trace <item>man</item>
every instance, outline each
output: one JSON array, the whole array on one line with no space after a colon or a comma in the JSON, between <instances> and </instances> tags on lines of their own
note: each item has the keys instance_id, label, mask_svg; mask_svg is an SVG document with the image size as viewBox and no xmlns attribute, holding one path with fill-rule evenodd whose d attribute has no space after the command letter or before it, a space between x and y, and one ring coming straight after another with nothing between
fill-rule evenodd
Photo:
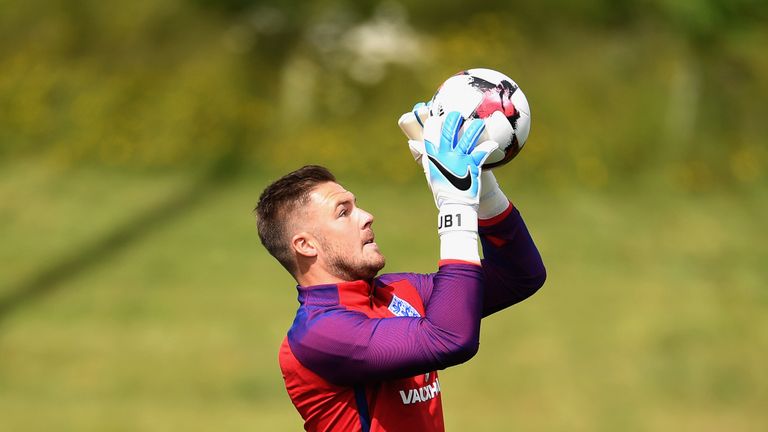
<instances>
[{"instance_id":1,"label":"man","mask_svg":"<svg viewBox=\"0 0 768 432\"><path fill-rule=\"evenodd\" d=\"M472 121L459 138L463 120L456 112L426 120L423 140L409 141L415 156L421 162L439 210L438 229L441 244L439 270L431 274L395 273L376 276L386 263L372 232L373 216L356 205L355 196L341 186L327 169L309 165L283 177L264 189L257 206L258 231L265 248L297 279L300 305L293 324L281 346L279 361L289 396L305 422L307 431L444 431L438 370L469 360L478 351L480 319L529 297L544 283L545 273L540 256L517 210L509 203L490 172L483 174L481 198L481 164L497 144L492 142L477 143L484 126L481 120ZM478 229L485 257L481 262L477 246Z\"/></svg>"}]
</instances>

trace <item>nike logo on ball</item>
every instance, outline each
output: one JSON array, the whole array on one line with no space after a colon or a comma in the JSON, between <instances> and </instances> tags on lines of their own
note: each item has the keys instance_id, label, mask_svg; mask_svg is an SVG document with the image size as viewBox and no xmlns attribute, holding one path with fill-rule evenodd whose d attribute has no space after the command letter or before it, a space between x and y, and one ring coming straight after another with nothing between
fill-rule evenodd
<instances>
[{"instance_id":1,"label":"nike logo on ball","mask_svg":"<svg viewBox=\"0 0 768 432\"><path fill-rule=\"evenodd\" d=\"M427 155L428 159L435 165L440 172L453 186L462 191L465 191L470 189L472 183L468 167L465 176L459 177L442 165L439 160L430 155Z\"/></svg>"}]
</instances>

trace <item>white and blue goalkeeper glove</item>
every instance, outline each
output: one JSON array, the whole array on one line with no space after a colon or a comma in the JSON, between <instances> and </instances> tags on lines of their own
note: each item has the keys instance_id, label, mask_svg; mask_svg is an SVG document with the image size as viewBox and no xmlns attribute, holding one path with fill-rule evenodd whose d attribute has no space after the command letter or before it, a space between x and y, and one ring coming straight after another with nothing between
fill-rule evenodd
<instances>
[{"instance_id":1,"label":"white and blue goalkeeper glove","mask_svg":"<svg viewBox=\"0 0 768 432\"><path fill-rule=\"evenodd\" d=\"M502 213L509 205L509 200L501 190L493 173L488 169L482 170L480 182L481 186L478 214L479 219L490 219ZM409 147L413 156L417 163L421 164L421 153L413 149L420 148L418 144L412 145L411 141L424 141L424 125L430 117L430 110L428 104L421 102L415 105L411 111L403 114L398 121L399 126L409 140ZM502 120L492 116L485 120L486 125L490 124L491 129L508 126L508 121L501 114ZM480 139L488 136L487 130ZM494 136L493 132L490 136Z\"/></svg>"},{"instance_id":2,"label":"white and blue goalkeeper glove","mask_svg":"<svg viewBox=\"0 0 768 432\"><path fill-rule=\"evenodd\" d=\"M424 124L430 116L429 104L422 102L420 102L414 105L413 109L409 112L402 114L398 121L398 125L408 138L410 140L423 141L423 134ZM414 157L420 164L420 155L412 152Z\"/></svg>"},{"instance_id":3,"label":"white and blue goalkeeper glove","mask_svg":"<svg viewBox=\"0 0 768 432\"><path fill-rule=\"evenodd\" d=\"M409 145L412 152L421 163L428 183L439 211L438 220L438 230L441 240L441 259L479 262L479 254L477 249L478 209L480 198L482 165L492 151L498 147L498 143L491 141L477 142L485 127L481 120L474 120L470 122L463 134L459 137L464 120L458 112L451 112L444 116L427 118L424 127L424 141L410 140Z\"/></svg>"},{"instance_id":4,"label":"white and blue goalkeeper glove","mask_svg":"<svg viewBox=\"0 0 768 432\"><path fill-rule=\"evenodd\" d=\"M480 181L481 166L492 151L498 148L498 143L491 141L477 143L485 127L481 120L472 120L463 134L459 136L464 120L458 112L452 112L444 116L428 118L425 124L423 141L411 140L409 146L412 152L420 159L438 209L442 208L446 205L462 205L471 206L476 212L480 199Z\"/></svg>"}]
</instances>

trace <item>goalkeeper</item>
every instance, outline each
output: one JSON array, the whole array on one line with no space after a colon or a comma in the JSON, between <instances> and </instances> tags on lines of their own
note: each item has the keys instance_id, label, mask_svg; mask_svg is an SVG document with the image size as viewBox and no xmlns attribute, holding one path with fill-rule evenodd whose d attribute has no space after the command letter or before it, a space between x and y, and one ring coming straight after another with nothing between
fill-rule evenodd
<instances>
[{"instance_id":1,"label":"goalkeeper","mask_svg":"<svg viewBox=\"0 0 768 432\"><path fill-rule=\"evenodd\" d=\"M308 165L273 182L262 192L256 209L259 237L266 248L297 281L299 309L279 352L279 361L287 391L308 431L444 431L438 370L468 361L478 351L480 319L527 298L544 285L545 271L539 254L517 209L507 200L490 171L481 173L483 160L498 145L490 141L478 143L485 124L474 119L459 138L463 120L458 113L426 118L423 133L407 131L412 152L422 166L439 211L440 263L436 274L397 273L377 275L386 263L372 232L373 216L357 206L354 195L342 187L326 168ZM485 259L479 257L477 240L479 235ZM412 120L424 121L415 111Z\"/></svg>"}]
</instances>

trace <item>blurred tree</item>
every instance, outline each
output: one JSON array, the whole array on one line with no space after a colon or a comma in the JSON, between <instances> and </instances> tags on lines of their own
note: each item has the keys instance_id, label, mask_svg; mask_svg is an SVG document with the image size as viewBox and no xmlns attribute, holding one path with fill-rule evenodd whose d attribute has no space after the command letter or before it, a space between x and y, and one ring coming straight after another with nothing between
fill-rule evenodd
<instances>
[{"instance_id":1,"label":"blurred tree","mask_svg":"<svg viewBox=\"0 0 768 432\"><path fill-rule=\"evenodd\" d=\"M523 172L548 171L548 179L577 176L596 186L613 178L674 171L688 183L735 180L753 182L764 177L765 108L759 103L768 93L762 79L768 68L761 50L768 38L766 2L751 0L668 1L546 0L536 3L493 0L469 5L456 0L401 3L393 0L334 1L169 0L113 5L93 0L32 0L24 3L0 0L0 156L44 156L66 163L93 162L124 166L165 166L201 163L234 151L258 166L293 167L304 162L332 162L345 155L350 143L365 142L345 169L362 174L378 168L394 179L416 175L399 173L402 142L394 120L415 102L429 98L441 81L462 68L485 66L503 70L519 81L533 103L533 129Z\"/></svg>"}]
</instances>

